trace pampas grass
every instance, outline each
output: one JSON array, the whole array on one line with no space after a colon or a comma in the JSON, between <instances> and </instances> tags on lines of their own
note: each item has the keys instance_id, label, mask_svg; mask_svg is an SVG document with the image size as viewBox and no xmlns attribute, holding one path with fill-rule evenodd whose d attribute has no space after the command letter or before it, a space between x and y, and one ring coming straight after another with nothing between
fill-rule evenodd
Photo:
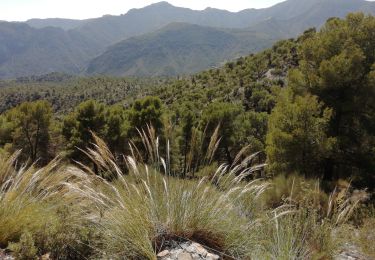
<instances>
[{"instance_id":1,"label":"pampas grass","mask_svg":"<svg viewBox=\"0 0 375 260\"><path fill-rule=\"evenodd\" d=\"M212 178L204 177L200 179L186 180L173 177L169 175L168 161L161 157L157 158L158 152L154 150L150 155L154 161L160 163L161 167L151 167L145 164L137 162L133 156L124 157L128 170L128 175L124 174L115 162L113 156L103 141L96 137L96 147L87 151L87 155L96 163L99 169L107 175L116 176L118 180L110 183L92 173L92 181L87 186L71 185L71 189L96 202L100 215L87 214L87 218L93 220L103 235L99 252L113 258L146 259L154 259L157 252L163 249L164 244L171 240L193 240L228 255L241 258L249 255L255 243L253 234L254 230L264 219L254 217L250 218L245 214L242 207L244 200L258 197L267 188L267 183L253 182L245 184L242 180L260 167L253 167L246 168L246 164L233 167L222 165L212 174ZM148 140L145 147L158 147L151 145L158 143ZM96 184L99 180L103 185L99 190Z\"/></svg>"}]
</instances>

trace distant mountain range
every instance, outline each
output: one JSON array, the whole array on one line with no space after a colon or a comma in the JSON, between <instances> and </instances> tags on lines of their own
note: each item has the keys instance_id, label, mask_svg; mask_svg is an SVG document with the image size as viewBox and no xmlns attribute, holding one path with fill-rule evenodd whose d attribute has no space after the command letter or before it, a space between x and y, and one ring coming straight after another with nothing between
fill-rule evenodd
<instances>
[{"instance_id":1,"label":"distant mountain range","mask_svg":"<svg viewBox=\"0 0 375 260\"><path fill-rule=\"evenodd\" d=\"M261 9L248 9L236 13L212 8L199 11L173 6L166 2L162 2L139 9L133 9L123 15L117 16L106 15L100 18L82 20L60 19L32 19L24 23L16 22L0 22L0 78L11 78L49 73L54 71L75 74L98 74L147 76L189 74L219 64L224 61L269 47L275 40L293 37L310 27L320 27L329 17L344 17L347 13L360 11L375 15L375 3L362 0L289 0L269 8Z\"/></svg>"},{"instance_id":2,"label":"distant mountain range","mask_svg":"<svg viewBox=\"0 0 375 260\"><path fill-rule=\"evenodd\" d=\"M266 34L250 30L230 29L220 29L183 23L173 23L155 32L141 36L130 38L112 46L104 53L90 62L87 71L90 74L104 74L124 76L153 76L174 75L184 73L194 73L214 66L223 61L231 59L257 51L271 45L275 39Z\"/></svg>"}]
</instances>

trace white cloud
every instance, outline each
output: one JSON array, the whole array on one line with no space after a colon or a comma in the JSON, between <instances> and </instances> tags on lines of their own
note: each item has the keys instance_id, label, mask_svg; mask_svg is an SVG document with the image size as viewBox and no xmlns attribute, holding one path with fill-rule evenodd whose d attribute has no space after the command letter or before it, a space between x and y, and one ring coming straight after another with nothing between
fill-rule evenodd
<instances>
[{"instance_id":1,"label":"white cloud","mask_svg":"<svg viewBox=\"0 0 375 260\"><path fill-rule=\"evenodd\" d=\"M105 14L110 14L117 15L125 13L132 8L140 8L159 1L151 0L139 0L135 1L121 0L0 0L0 20L22 21L32 18L46 18L55 17L81 19L99 17ZM169 0L171 4L178 6L186 7L199 10L207 7L211 7L236 11L248 8L260 8L269 6L284 0L215 0Z\"/></svg>"}]
</instances>

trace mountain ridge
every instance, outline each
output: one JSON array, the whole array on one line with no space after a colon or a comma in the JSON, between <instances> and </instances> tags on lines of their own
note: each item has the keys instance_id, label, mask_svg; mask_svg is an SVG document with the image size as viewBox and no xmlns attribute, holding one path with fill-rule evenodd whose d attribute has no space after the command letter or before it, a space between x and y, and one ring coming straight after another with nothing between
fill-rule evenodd
<instances>
[{"instance_id":1,"label":"mountain ridge","mask_svg":"<svg viewBox=\"0 0 375 260\"><path fill-rule=\"evenodd\" d=\"M158 31L172 23L178 22L198 25L204 27L210 27L220 30L231 29L229 30L240 29L244 38L256 35L263 37L252 41L242 41L244 45L235 47L242 50L258 50L262 47L269 47L271 43L266 44L270 38L275 40L293 37L297 35L310 27L319 27L329 18L333 16L344 17L348 12L361 11L375 15L375 3L362 0L288 0L269 8L257 9L247 9L237 12L233 12L212 8L198 11L187 8L176 7L166 2L161 2L142 8L129 10L126 14L115 16L108 15L103 17L84 20L64 19L42 19L30 20L25 23L0 23L0 39L6 39L0 42L0 78L12 78L22 76L38 75L56 71L58 72L78 74L86 70L91 61L106 53L116 45L133 37L137 37ZM214 64L218 61L214 59L208 64ZM29 27L10 26L13 24L21 25ZM195 57L202 50L198 48ZM211 56L222 57L220 53ZM181 73L191 73L189 69ZM198 39L192 39L191 44ZM254 46L245 46L250 43ZM36 35L39 37L33 37L29 35ZM20 44L23 48L17 48ZM169 52L175 52L172 48ZM233 54L229 59L237 55Z\"/></svg>"},{"instance_id":2,"label":"mountain ridge","mask_svg":"<svg viewBox=\"0 0 375 260\"><path fill-rule=\"evenodd\" d=\"M265 36L259 35L259 33L249 30L233 29L224 29L208 27L185 23L171 23L158 31L125 40L117 44L112 46L104 53L91 61L87 69L87 74L108 74L118 76L169 76L194 73L219 64L220 62L253 52L260 50L273 43L275 39Z\"/></svg>"}]
</instances>

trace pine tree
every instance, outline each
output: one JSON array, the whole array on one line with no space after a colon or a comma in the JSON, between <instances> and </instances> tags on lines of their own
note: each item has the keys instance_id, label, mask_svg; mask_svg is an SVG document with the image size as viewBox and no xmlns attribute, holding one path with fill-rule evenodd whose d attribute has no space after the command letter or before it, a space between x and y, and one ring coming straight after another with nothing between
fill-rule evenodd
<instances>
[{"instance_id":1,"label":"pine tree","mask_svg":"<svg viewBox=\"0 0 375 260\"><path fill-rule=\"evenodd\" d=\"M291 89L286 89L280 95L278 102L269 119L268 131L266 139L266 149L268 160L269 169L272 173L277 174L281 173L286 174L298 173L309 177L316 176L320 177L322 173L321 165L325 157L329 152L335 140L327 137L326 133L331 115L331 110L327 109L323 109L323 104L317 101L317 97L309 95L294 97Z\"/></svg>"}]
</instances>

